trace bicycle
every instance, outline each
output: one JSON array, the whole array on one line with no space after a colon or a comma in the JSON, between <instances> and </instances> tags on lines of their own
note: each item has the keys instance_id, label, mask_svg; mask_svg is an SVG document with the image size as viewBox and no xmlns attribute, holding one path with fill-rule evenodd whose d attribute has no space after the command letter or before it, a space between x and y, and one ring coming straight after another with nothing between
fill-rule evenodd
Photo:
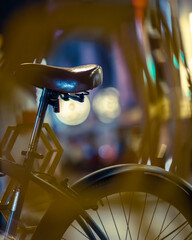
<instances>
[{"instance_id":1,"label":"bicycle","mask_svg":"<svg viewBox=\"0 0 192 240\"><path fill-rule=\"evenodd\" d=\"M59 109L59 105L58 100L59 96L66 101L71 99L83 102L84 96L89 90L98 86L102 83L102 68L96 65L83 66L74 68L59 68L46 65L26 63L21 65L17 72L19 76L28 76L32 84L37 87L43 88L35 123L28 150L25 154L25 160L23 165L16 164L5 159L0 158L0 171L17 181L13 195L12 201L0 205L0 209L10 213L5 232L5 240L7 236L16 237L17 230L22 227L19 223L19 218L24 201L24 198L30 181L37 184L49 193L54 196L54 200L44 215L37 227L29 229L28 232L20 235L20 239L28 239L27 236L34 240L82 239L185 239L187 240L192 239L192 187L183 180L160 168L150 166L127 164L114 166L102 169L87 176L80 180L72 186L68 186L67 181L61 185L48 176L45 176L33 171L33 163L35 158L41 158L40 154L36 152L38 142L41 129L46 111L48 105L52 105L56 113ZM32 231L32 237L28 234Z\"/></svg>"},{"instance_id":2,"label":"bicycle","mask_svg":"<svg viewBox=\"0 0 192 240\"><path fill-rule=\"evenodd\" d=\"M9 213L9 219L5 231L4 238L12 238L12 236L21 239L43 240L76 239L139 239L179 239L187 240L192 239L192 188L188 183L174 175L157 167L133 164L117 165L102 169L87 176L71 186L65 181L61 185L51 176L33 171L33 165L34 159L41 159L41 155L36 150L40 132L46 111L48 105L52 105L56 113L59 109L58 100L59 96L66 101L70 99L76 100L82 102L87 91L101 84L102 80L102 75L101 68L97 66L84 66L70 69L26 63L21 65L18 71L18 75L23 74L29 79L30 78L32 85L42 88L43 90L33 131L28 150L25 154L25 160L23 165L16 164L5 159L0 158L0 172L16 180L14 190L8 201L4 204L0 204L0 210ZM26 228L21 224L19 220L26 192L28 188L29 181L34 182L53 196L55 197L50 206L37 226Z\"/></svg>"}]
</instances>

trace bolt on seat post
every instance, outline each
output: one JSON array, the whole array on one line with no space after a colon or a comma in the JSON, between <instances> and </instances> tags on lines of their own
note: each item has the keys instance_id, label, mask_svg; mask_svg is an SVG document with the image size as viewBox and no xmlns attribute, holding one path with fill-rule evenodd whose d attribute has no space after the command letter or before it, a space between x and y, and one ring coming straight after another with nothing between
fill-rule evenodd
<instances>
[{"instance_id":1,"label":"bolt on seat post","mask_svg":"<svg viewBox=\"0 0 192 240\"><path fill-rule=\"evenodd\" d=\"M35 122L29 144L25 159L24 164L26 170L25 181L23 181L22 185L18 187L19 191L19 197L18 195L17 205L14 211L10 216L7 224L6 233L8 235L14 236L16 232L17 226L23 205L26 192L29 182L30 177L30 173L32 170L37 148L38 143L45 115L49 102L50 97L50 93L51 91L44 88L42 92L38 109Z\"/></svg>"}]
</instances>

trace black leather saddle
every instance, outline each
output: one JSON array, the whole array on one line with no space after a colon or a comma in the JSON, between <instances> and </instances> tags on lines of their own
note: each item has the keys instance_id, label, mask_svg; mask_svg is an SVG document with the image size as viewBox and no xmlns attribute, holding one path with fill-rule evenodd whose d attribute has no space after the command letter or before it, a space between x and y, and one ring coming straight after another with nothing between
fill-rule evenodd
<instances>
[{"instance_id":1,"label":"black leather saddle","mask_svg":"<svg viewBox=\"0 0 192 240\"><path fill-rule=\"evenodd\" d=\"M90 90L98 86L102 83L103 76L101 67L97 65L84 65L76 67L70 68L58 67L46 65L29 63L22 63L16 72L16 77L21 81L29 83L39 88L45 88L62 93L76 93Z\"/></svg>"}]
</instances>

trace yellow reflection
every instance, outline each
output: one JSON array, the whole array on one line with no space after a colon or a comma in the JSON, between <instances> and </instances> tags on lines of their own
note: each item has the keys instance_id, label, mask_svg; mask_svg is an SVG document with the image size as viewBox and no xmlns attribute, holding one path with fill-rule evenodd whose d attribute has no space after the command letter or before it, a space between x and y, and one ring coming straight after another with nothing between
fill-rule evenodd
<instances>
[{"instance_id":1,"label":"yellow reflection","mask_svg":"<svg viewBox=\"0 0 192 240\"><path fill-rule=\"evenodd\" d=\"M183 118L190 118L191 116L191 101L187 98L182 98L180 101L180 117Z\"/></svg>"},{"instance_id":2,"label":"yellow reflection","mask_svg":"<svg viewBox=\"0 0 192 240\"><path fill-rule=\"evenodd\" d=\"M187 51L190 52L192 51L190 51L191 47L192 33L192 12L190 12L189 15L189 24L190 32L190 36L188 36L188 32L186 33L187 37L189 40L189 44L187 46ZM190 60L189 58L189 66L191 70L192 68L192 62L191 53L189 56Z\"/></svg>"},{"instance_id":3,"label":"yellow reflection","mask_svg":"<svg viewBox=\"0 0 192 240\"><path fill-rule=\"evenodd\" d=\"M189 15L190 28L191 34L192 36L192 12L190 12Z\"/></svg>"},{"instance_id":4,"label":"yellow reflection","mask_svg":"<svg viewBox=\"0 0 192 240\"><path fill-rule=\"evenodd\" d=\"M60 100L60 113L57 113L56 115L59 120L65 124L73 126L73 125L77 125L83 123L87 118L89 114L90 110L90 104L89 100L87 96L85 96L84 103L81 103L77 101L72 100L66 101Z\"/></svg>"},{"instance_id":5,"label":"yellow reflection","mask_svg":"<svg viewBox=\"0 0 192 240\"><path fill-rule=\"evenodd\" d=\"M104 122L105 123L109 123L111 122L120 115L120 109L119 96L119 92L114 88L107 88L102 90L94 97L93 102L93 109L98 117L100 121Z\"/></svg>"}]
</instances>

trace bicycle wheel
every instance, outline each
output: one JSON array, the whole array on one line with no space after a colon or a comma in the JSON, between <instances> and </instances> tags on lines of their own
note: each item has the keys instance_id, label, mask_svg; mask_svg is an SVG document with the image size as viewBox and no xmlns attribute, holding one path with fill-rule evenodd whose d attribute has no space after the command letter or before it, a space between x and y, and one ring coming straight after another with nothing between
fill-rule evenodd
<instances>
[{"instance_id":1,"label":"bicycle wheel","mask_svg":"<svg viewBox=\"0 0 192 240\"><path fill-rule=\"evenodd\" d=\"M91 175L78 182L73 188L83 196L90 203L97 203L97 208L90 209L86 210L94 220L101 228L107 239L113 240L120 239L127 239L136 240L140 239L161 240L165 239L188 240L192 239L192 197L191 188L186 182L159 168L129 165L124 165L106 169ZM92 231L86 231L86 228L90 230L92 226L88 226L85 220L79 220L78 213L69 204L66 208L70 210L64 213L65 207L53 204L51 207L52 211L45 215L43 222L44 222L46 231L43 231L43 225L38 229L42 239L58 239L72 240L76 239L80 240L87 239L101 239ZM51 228L51 233L47 232L49 228L49 223ZM54 221L49 220L53 217ZM92 232L92 237L89 233Z\"/></svg>"}]
</instances>

